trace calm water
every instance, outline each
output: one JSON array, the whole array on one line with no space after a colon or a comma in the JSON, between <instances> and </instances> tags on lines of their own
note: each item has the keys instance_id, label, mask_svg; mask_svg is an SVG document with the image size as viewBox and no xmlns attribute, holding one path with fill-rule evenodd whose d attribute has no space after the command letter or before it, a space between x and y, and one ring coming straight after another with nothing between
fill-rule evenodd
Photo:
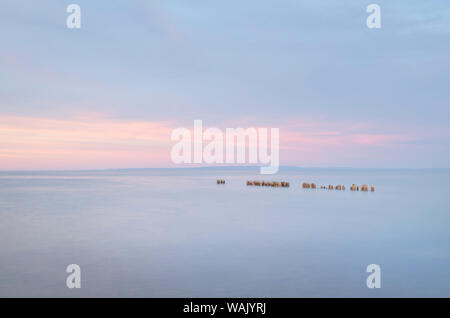
<instances>
[{"instance_id":1,"label":"calm water","mask_svg":"<svg viewBox=\"0 0 450 318\"><path fill-rule=\"evenodd\" d=\"M80 172L0 173L0 296L55 296L220 297L252 297L355 296L359 297L400 296L450 296L450 170L382 170L288 169L273 177L261 178L257 169L210 170L143 170ZM300 189L303 181L330 184L372 183L377 187L375 193ZM371 263L380 264L382 271L382 289L373 290L366 287L366 266ZM82 289L66 288L66 266L74 262L82 268ZM292 182L289 189L245 186L246 179L286 180ZM226 179L227 185L215 185L216 178Z\"/></svg>"}]
</instances>

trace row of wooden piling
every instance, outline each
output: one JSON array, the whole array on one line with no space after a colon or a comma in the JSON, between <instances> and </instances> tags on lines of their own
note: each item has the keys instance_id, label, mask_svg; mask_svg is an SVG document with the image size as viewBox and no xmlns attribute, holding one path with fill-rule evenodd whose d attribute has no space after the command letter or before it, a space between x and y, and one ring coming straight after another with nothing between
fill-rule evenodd
<instances>
[{"instance_id":1,"label":"row of wooden piling","mask_svg":"<svg viewBox=\"0 0 450 318\"><path fill-rule=\"evenodd\" d=\"M259 186L282 187L290 187L290 183L283 181L279 182L273 181L249 181L249 179L246 183L247 186ZM361 191L368 192L369 188L367 184L364 184L360 186L353 184L350 188L351 191ZM334 186L330 184L327 186L321 185L319 189L338 190L345 190L345 185L336 185ZM302 188L307 189L317 189L318 186L314 183L308 183L304 182L302 185ZM217 184L225 184L225 180L221 179L217 179ZM375 191L374 185L370 185L370 191L373 192Z\"/></svg>"},{"instance_id":2,"label":"row of wooden piling","mask_svg":"<svg viewBox=\"0 0 450 318\"><path fill-rule=\"evenodd\" d=\"M345 190L345 186L343 185L338 185L334 186L330 184L331 185L326 186L322 185L321 184L320 189L339 190ZM314 183L308 183L304 182L302 185L302 188L307 189L317 189L317 185Z\"/></svg>"},{"instance_id":3,"label":"row of wooden piling","mask_svg":"<svg viewBox=\"0 0 450 318\"><path fill-rule=\"evenodd\" d=\"M290 186L289 182L285 182L283 181L279 182L271 181L270 182L264 181L247 181L246 184L248 186L261 186L280 187L288 187Z\"/></svg>"},{"instance_id":4,"label":"row of wooden piling","mask_svg":"<svg viewBox=\"0 0 450 318\"><path fill-rule=\"evenodd\" d=\"M364 184L360 186L355 185L357 184L353 184L350 188L351 191L365 191L365 192L369 191L369 188L367 184ZM331 185L326 186L322 185L321 184L320 189L339 190L345 190L345 186L343 185L336 185L334 186L330 184ZM317 187L315 183L308 183L304 182L301 186L305 189L316 189ZM370 191L373 192L375 191L374 185L370 185Z\"/></svg>"},{"instance_id":5,"label":"row of wooden piling","mask_svg":"<svg viewBox=\"0 0 450 318\"><path fill-rule=\"evenodd\" d=\"M367 184L360 185L362 186L360 187L354 184L353 183L350 189L352 191L365 191L365 192L369 191L369 188ZM375 191L374 187L372 184L370 187L370 191L373 192Z\"/></svg>"}]
</instances>

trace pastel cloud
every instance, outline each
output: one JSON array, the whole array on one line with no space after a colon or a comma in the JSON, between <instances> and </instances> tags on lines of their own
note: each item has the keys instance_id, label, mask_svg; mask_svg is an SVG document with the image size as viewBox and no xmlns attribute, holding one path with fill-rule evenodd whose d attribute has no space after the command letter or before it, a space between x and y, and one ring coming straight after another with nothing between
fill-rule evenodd
<instances>
[{"instance_id":1,"label":"pastel cloud","mask_svg":"<svg viewBox=\"0 0 450 318\"><path fill-rule=\"evenodd\" d=\"M157 121L107 119L96 114L70 119L54 119L34 117L0 116L0 170L61 169L89 169L167 167L174 166L170 157L170 151L175 142L171 140L171 134L174 128L180 127L180 121L163 122ZM280 128L280 161L281 165L313 166L396 167L420 154L424 158L424 151L434 146L426 142L437 137L432 130L428 130L426 135L397 127L393 128L365 123L355 123L317 119L304 119L274 120L270 125L263 121L241 120L234 122L226 122L226 126L220 127L224 133L226 128L253 127ZM210 127L205 121L202 129ZM186 127L192 132L192 127L185 123Z\"/></svg>"},{"instance_id":2,"label":"pastel cloud","mask_svg":"<svg viewBox=\"0 0 450 318\"><path fill-rule=\"evenodd\" d=\"M368 151L384 149L384 151L395 143L404 141L410 138L406 134L397 132L381 133L377 132L371 124L359 122L333 121L322 119L289 119L281 133L282 146L280 152L280 161L285 164L308 166L373 166L373 161L368 161L364 164ZM283 158L288 158L289 162L284 162ZM385 126L384 130L389 130Z\"/></svg>"},{"instance_id":3,"label":"pastel cloud","mask_svg":"<svg viewBox=\"0 0 450 318\"><path fill-rule=\"evenodd\" d=\"M10 116L1 116L0 121L0 169L75 169L162 166L170 160L169 153L170 146L169 141L171 129L168 123L161 122L110 120L93 118L68 120Z\"/></svg>"}]
</instances>

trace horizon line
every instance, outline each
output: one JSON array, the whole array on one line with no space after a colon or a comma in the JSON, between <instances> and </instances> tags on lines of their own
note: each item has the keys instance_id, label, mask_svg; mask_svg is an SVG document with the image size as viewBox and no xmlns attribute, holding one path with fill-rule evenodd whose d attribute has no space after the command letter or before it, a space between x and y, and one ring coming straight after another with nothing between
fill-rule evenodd
<instances>
[{"instance_id":1,"label":"horizon line","mask_svg":"<svg viewBox=\"0 0 450 318\"><path fill-rule=\"evenodd\" d=\"M0 173L27 172L75 172L98 171L117 171L140 170L197 170L214 169L235 170L258 169L262 166L198 166L196 167L154 167L132 168L102 168L94 169L96 168L84 169L30 169L8 170L0 170ZM332 166L324 167L311 167L291 166L288 165L284 166L279 166L279 169L319 170L326 170L330 169L339 170L450 170L450 167L401 167L388 167L384 168L376 167L336 167Z\"/></svg>"}]
</instances>

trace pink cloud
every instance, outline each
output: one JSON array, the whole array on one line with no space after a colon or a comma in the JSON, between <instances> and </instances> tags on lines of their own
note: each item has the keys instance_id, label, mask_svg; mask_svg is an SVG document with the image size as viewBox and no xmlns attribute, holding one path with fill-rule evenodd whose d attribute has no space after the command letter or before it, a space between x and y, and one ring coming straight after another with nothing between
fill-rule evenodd
<instances>
[{"instance_id":1,"label":"pink cloud","mask_svg":"<svg viewBox=\"0 0 450 318\"><path fill-rule=\"evenodd\" d=\"M170 156L170 151L175 142L171 140L172 129L179 127L179 121L165 122L161 121L123 120L106 119L100 114L86 114L70 119L58 119L12 116L0 116L0 170L43 169L88 169L154 167L166 167L173 166ZM436 132L428 129L425 136L413 131L398 127L381 127L373 124L308 118L275 121L270 125L259 125L257 120L246 119L233 122L228 121L221 129L224 133L226 128L236 128L263 127L280 129L280 164L285 165L308 166L360 166L364 167L397 165L411 159L418 153L425 154L426 143L417 143L418 140L431 139ZM211 126L209 122L203 121L203 130ZM193 123L185 125L192 133Z\"/></svg>"},{"instance_id":2,"label":"pink cloud","mask_svg":"<svg viewBox=\"0 0 450 318\"><path fill-rule=\"evenodd\" d=\"M77 168L143 167L165 165L170 159L170 134L172 129L169 123L163 122L104 120L96 118L67 120L10 116L0 116L0 169Z\"/></svg>"},{"instance_id":3,"label":"pink cloud","mask_svg":"<svg viewBox=\"0 0 450 318\"><path fill-rule=\"evenodd\" d=\"M285 124L280 137L281 151L280 157L283 164L307 166L360 166L364 167L379 166L379 161L386 165L393 158L398 158L404 155L404 151L412 151L407 142L413 141L417 138L416 134L404 129L397 127L382 126L363 122L335 121L307 118L309 119L291 119Z\"/></svg>"}]
</instances>

